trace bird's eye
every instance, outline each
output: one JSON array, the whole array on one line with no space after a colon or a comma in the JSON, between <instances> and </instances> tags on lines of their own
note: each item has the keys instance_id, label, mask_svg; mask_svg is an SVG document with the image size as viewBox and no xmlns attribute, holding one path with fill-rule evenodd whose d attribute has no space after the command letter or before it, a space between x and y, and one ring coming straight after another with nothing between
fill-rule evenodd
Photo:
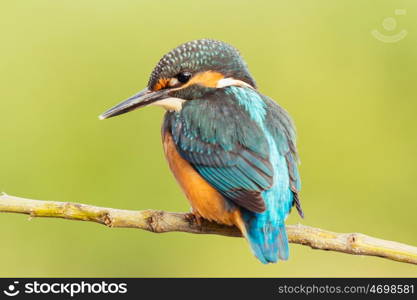
<instances>
[{"instance_id":1,"label":"bird's eye","mask_svg":"<svg viewBox=\"0 0 417 300\"><path fill-rule=\"evenodd\" d=\"M176 77L180 83L184 83L183 84L188 82L192 75L191 73L187 72L183 72L179 73Z\"/></svg>"}]
</instances>

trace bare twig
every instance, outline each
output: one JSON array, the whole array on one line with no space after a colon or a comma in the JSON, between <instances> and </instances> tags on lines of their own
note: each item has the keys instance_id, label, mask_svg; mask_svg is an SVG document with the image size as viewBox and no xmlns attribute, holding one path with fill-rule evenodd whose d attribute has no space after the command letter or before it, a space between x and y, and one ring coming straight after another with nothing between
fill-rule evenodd
<instances>
[{"instance_id":1,"label":"bare twig","mask_svg":"<svg viewBox=\"0 0 417 300\"><path fill-rule=\"evenodd\" d=\"M203 220L199 225L183 213L176 213L157 210L149 210L135 211L93 206L68 202L47 201L26 199L2 194L0 198L0 212L28 214L32 217L50 217L96 222L110 227L123 228L137 228L157 233L172 232L183 232L199 234L214 234L235 237L242 237L237 228L221 225ZM314 249L329 250L358 255L378 256L392 260L413 264L417 264L417 247L410 246L396 242L374 238L360 233L337 233L298 224L287 226L288 235L291 243L306 245Z\"/></svg>"}]
</instances>

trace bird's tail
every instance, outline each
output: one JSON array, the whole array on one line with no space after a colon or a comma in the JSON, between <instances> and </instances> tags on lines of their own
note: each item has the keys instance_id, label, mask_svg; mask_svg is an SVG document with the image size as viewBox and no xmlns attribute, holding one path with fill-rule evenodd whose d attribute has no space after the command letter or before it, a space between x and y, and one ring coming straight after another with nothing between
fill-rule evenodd
<instances>
[{"instance_id":1,"label":"bird's tail","mask_svg":"<svg viewBox=\"0 0 417 300\"><path fill-rule=\"evenodd\" d=\"M288 240L284 220L278 220L274 222L264 215L247 211L242 214L243 224L238 224L238 226L249 243L254 254L262 263L266 264L271 263L275 263L279 260L287 260L289 256L289 249Z\"/></svg>"}]
</instances>

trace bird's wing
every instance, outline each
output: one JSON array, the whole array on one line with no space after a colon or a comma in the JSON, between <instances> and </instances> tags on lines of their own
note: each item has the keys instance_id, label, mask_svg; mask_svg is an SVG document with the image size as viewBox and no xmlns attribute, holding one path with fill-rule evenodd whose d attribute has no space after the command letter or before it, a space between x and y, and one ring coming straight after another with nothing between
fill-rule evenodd
<instances>
[{"instance_id":1,"label":"bird's wing","mask_svg":"<svg viewBox=\"0 0 417 300\"><path fill-rule=\"evenodd\" d=\"M183 107L180 113L167 113L164 125L164 130L169 130L177 147L179 154L193 166L195 170L228 200L237 205L253 212L263 212L266 208L261 192L270 188L273 182L273 169L269 160L269 146L265 134L261 128L238 103L222 90L218 90L210 95L208 99L188 101Z\"/></svg>"},{"instance_id":2,"label":"bird's wing","mask_svg":"<svg viewBox=\"0 0 417 300\"><path fill-rule=\"evenodd\" d=\"M272 135L278 148L278 150L286 159L290 181L290 187L293 193L293 205L295 205L300 216L304 217L299 196L299 194L301 187L301 182L298 170L298 163L299 161L296 146L296 135L295 128L289 114L272 100L267 97L263 96L263 98L268 107L265 124Z\"/></svg>"}]
</instances>

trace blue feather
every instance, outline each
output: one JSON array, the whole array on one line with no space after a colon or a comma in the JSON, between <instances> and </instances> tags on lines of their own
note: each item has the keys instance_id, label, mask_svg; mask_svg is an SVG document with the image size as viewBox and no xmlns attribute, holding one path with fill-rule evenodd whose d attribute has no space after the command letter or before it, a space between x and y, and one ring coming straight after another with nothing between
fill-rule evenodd
<instances>
[{"instance_id":1,"label":"blue feather","mask_svg":"<svg viewBox=\"0 0 417 300\"><path fill-rule=\"evenodd\" d=\"M202 177L223 195L231 210L237 206L241 210L246 229L246 236L256 257L263 263L268 263L287 259L289 254L287 234L285 228L285 220L296 198L293 185L299 188L299 178L297 169L295 147L295 134L291 121L285 111L271 100L261 95L254 89L230 86L222 89L215 89L207 99L187 101L180 112L167 113L163 130L170 130L180 155L189 162Z\"/></svg>"},{"instance_id":2,"label":"blue feather","mask_svg":"<svg viewBox=\"0 0 417 300\"><path fill-rule=\"evenodd\" d=\"M290 211L293 200L293 195L290 188L288 168L285 157L277 150L281 147L277 143L286 143L284 139L275 140L265 124L266 108L266 104L260 96L255 92L249 89L245 89L234 87L230 87L231 92L236 95L239 102L248 112L253 120L259 125L266 137L269 147L269 159L273 167L274 178L274 182L271 188L262 192L262 197L266 205L266 211L259 213L244 210L243 215L247 230L248 239L254 253L259 260L264 263L277 262L278 259L287 260L289 255L288 242L285 226L285 220Z\"/></svg>"}]
</instances>

